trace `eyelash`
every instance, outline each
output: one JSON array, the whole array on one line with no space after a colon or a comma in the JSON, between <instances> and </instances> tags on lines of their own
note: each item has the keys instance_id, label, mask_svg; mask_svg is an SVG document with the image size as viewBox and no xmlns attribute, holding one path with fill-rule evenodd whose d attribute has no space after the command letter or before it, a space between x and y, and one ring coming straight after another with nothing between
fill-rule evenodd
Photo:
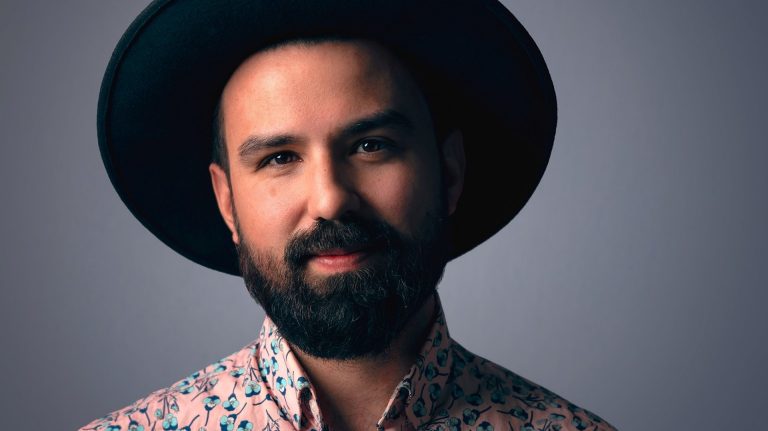
<instances>
[{"instance_id":1,"label":"eyelash","mask_svg":"<svg viewBox=\"0 0 768 431\"><path fill-rule=\"evenodd\" d=\"M391 140L384 138L366 138L357 142L354 148L356 150L360 148L367 143L373 143L378 145L381 148L372 152L362 152L368 154L377 152L385 150L393 151L395 149L394 144Z\"/></svg>"},{"instance_id":2,"label":"eyelash","mask_svg":"<svg viewBox=\"0 0 768 431\"><path fill-rule=\"evenodd\" d=\"M279 152L271 155L267 157L259 164L259 168L266 167L272 164L271 162L277 158L277 157L286 155L294 157L297 157L295 153L286 151L282 151L284 152ZM287 164L289 163L284 163L280 164L275 164L275 166L282 166Z\"/></svg>"},{"instance_id":3,"label":"eyelash","mask_svg":"<svg viewBox=\"0 0 768 431\"><path fill-rule=\"evenodd\" d=\"M386 150L395 150L392 142L387 139L379 138L366 138L357 142L353 148L356 151L352 151L351 154L357 153L370 154L377 153ZM294 152L288 151L283 151L267 156L259 165L259 169L271 165L278 167L285 166L291 162L271 164L275 160L280 156L290 156L294 158L299 158ZM358 152L357 149L367 143L375 143L380 147L375 151L368 152L362 151Z\"/></svg>"}]
</instances>

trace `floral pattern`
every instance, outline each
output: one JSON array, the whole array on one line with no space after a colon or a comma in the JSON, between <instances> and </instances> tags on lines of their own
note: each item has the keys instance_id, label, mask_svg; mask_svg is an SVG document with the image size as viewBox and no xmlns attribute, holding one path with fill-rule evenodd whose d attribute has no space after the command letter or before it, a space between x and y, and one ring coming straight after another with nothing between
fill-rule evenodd
<instances>
[{"instance_id":1,"label":"floral pattern","mask_svg":"<svg viewBox=\"0 0 768 431\"><path fill-rule=\"evenodd\" d=\"M326 430L311 382L272 321L266 317L257 339L239 351L210 365L167 388L156 391L125 408L109 414L83 427L79 431L143 431L158 430L211 431L262 431L285 430L315 431ZM613 427L596 415L565 400L554 393L466 350L449 336L444 315L438 301L438 313L429 337L415 363L397 387L376 426L377 430L492 431L616 431Z\"/></svg>"}]
</instances>

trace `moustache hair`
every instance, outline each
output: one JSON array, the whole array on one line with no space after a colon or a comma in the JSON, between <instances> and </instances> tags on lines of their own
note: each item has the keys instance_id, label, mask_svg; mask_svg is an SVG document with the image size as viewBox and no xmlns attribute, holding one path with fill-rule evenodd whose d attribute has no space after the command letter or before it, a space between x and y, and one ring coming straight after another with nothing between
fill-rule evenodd
<instances>
[{"instance_id":1,"label":"moustache hair","mask_svg":"<svg viewBox=\"0 0 768 431\"><path fill-rule=\"evenodd\" d=\"M401 242L399 234L395 229L384 221L367 219L357 215L349 214L334 220L319 219L312 228L295 234L290 238L286 246L284 258L289 268L297 269L302 267L313 256L330 249L385 248L397 247Z\"/></svg>"}]
</instances>

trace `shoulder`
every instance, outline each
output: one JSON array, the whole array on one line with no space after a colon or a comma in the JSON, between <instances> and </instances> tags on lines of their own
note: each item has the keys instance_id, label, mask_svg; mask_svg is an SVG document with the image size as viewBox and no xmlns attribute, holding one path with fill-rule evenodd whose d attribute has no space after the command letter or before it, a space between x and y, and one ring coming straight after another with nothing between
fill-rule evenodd
<instances>
[{"instance_id":1,"label":"shoulder","mask_svg":"<svg viewBox=\"0 0 768 431\"><path fill-rule=\"evenodd\" d=\"M254 342L247 345L242 349L203 368L176 382L168 387L157 390L127 406L94 420L78 430L83 431L135 431L197 429L210 419L219 422L219 417L211 418L209 412L215 407L221 406L235 408L238 401L230 398L235 386L248 379L246 369L257 368L258 364L252 363L253 353L258 347L258 343Z\"/></svg>"},{"instance_id":2,"label":"shoulder","mask_svg":"<svg viewBox=\"0 0 768 431\"><path fill-rule=\"evenodd\" d=\"M568 430L615 431L614 427L595 414L572 403L546 388L531 381L499 365L468 351L454 341L453 351L452 388L453 396L459 398L449 414L455 417L455 422L490 431L494 429L509 429L529 431L539 430L564 431Z\"/></svg>"}]
</instances>

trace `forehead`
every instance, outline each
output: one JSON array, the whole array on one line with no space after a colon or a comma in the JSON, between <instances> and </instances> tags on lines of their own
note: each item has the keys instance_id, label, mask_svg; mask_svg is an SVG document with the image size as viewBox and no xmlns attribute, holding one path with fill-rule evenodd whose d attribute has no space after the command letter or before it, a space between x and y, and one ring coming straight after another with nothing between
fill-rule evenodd
<instances>
[{"instance_id":1,"label":"forehead","mask_svg":"<svg viewBox=\"0 0 768 431\"><path fill-rule=\"evenodd\" d=\"M414 122L430 121L426 103L414 80L402 64L387 50L374 42L357 40L331 41L291 42L256 53L243 62L234 73L224 89L221 108L224 118L226 135L239 134L237 130L242 123L259 128L259 132L269 132L271 127L297 127L307 125L300 122L313 118L331 122L385 108L398 108L413 116Z\"/></svg>"}]
</instances>

